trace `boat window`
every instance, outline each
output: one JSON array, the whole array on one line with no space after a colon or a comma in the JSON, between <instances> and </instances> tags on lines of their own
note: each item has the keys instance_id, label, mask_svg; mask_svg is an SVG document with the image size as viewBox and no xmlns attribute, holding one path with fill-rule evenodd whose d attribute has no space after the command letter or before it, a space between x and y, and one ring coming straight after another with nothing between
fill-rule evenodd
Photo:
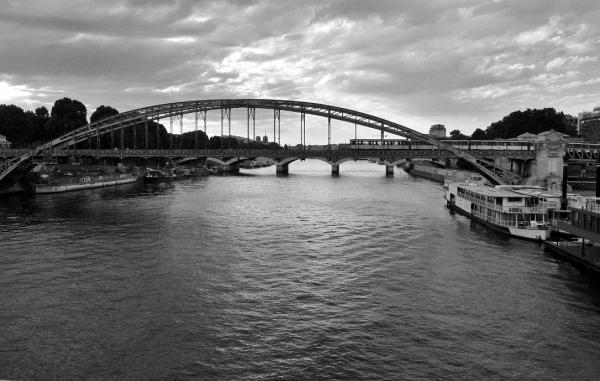
<instances>
[{"instance_id":1,"label":"boat window","mask_svg":"<svg viewBox=\"0 0 600 381\"><path fill-rule=\"evenodd\" d=\"M520 202L521 200L521 198L519 197L508 197L508 202Z\"/></svg>"},{"instance_id":2,"label":"boat window","mask_svg":"<svg viewBox=\"0 0 600 381\"><path fill-rule=\"evenodd\" d=\"M498 205L502 205L502 198L500 197L496 197L495 202Z\"/></svg>"}]
</instances>

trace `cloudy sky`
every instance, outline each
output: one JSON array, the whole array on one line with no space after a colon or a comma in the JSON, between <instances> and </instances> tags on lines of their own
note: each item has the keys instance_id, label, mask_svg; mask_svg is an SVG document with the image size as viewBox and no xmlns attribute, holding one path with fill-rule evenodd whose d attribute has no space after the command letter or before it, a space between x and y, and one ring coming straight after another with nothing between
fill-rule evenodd
<instances>
[{"instance_id":1,"label":"cloudy sky","mask_svg":"<svg viewBox=\"0 0 600 381\"><path fill-rule=\"evenodd\" d=\"M172 101L220 98L275 98L311 101L350 108L380 116L426 133L435 122L469 134L477 127L483 128L516 109L552 107L572 115L600 104L600 7L597 0L516 0L425 0L415 1L393 0L289 0L256 1L128 0L102 1L50 0L0 0L0 103L15 104L30 110L45 104L49 109L56 99L67 97L78 99L88 107L88 117L98 105L109 105L121 111ZM297 116L282 116L282 143L296 138ZM354 127L338 126L336 131L353 131Z\"/></svg>"}]
</instances>

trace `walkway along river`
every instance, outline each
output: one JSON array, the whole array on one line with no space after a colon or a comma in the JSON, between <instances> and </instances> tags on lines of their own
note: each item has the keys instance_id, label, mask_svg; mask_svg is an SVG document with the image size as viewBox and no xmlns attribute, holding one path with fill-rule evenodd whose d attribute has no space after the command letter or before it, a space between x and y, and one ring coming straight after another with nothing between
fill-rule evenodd
<instances>
[{"instance_id":1,"label":"walkway along river","mask_svg":"<svg viewBox=\"0 0 600 381\"><path fill-rule=\"evenodd\" d=\"M571 266L544 253L540 245L498 235L445 208L442 185L397 171L394 177L385 177L383 167L362 162L342 164L339 177L331 177L329 165L311 162L291 164L289 176L275 176L272 168L242 170L241 176L218 176L177 183L170 187L145 187L139 184L53 195L0 198L0 379L413 379L597 379L600 369L600 294L585 276Z\"/></svg>"}]
</instances>

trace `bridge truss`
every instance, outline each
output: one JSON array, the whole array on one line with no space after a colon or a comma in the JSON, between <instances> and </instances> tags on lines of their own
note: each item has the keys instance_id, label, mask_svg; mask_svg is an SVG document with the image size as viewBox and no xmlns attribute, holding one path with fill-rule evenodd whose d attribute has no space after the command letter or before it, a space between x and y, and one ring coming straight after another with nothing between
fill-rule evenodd
<instances>
[{"instance_id":1,"label":"bridge truss","mask_svg":"<svg viewBox=\"0 0 600 381\"><path fill-rule=\"evenodd\" d=\"M109 133L113 133L116 129L121 131L121 143L123 139L122 130L144 123L145 127L145 134L148 135L148 121L169 118L172 133L174 123L179 122L183 133L183 115L193 113L197 128L198 120L202 118L206 132L206 115L208 111L221 110L221 135L224 136L225 120L231 133L231 110L235 108L247 108L247 133L250 140L250 120L254 126L256 109L272 109L274 115L273 130L275 135L280 126L280 111L294 112L300 114L300 145L306 146L306 129L305 118L306 114L328 118L328 146L331 145L331 120L337 120L381 131L382 137L385 132L412 140L422 141L448 151L470 163L481 173L491 181L497 184L515 183L519 180L518 176L507 170L496 166L492 163L481 159L432 137L391 121L368 114L357 111L324 104L287 100L261 99L217 99L215 100L200 100L179 102L156 105L135 109L105 118L74 130L7 162L5 168L0 174L0 181L20 166L45 150L62 149L94 137L98 144L100 136Z\"/></svg>"}]
</instances>

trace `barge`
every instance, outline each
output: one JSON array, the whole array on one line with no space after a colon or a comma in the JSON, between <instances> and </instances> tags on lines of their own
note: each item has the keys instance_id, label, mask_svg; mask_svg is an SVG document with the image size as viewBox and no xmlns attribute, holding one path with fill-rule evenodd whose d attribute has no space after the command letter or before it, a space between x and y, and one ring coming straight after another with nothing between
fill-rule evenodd
<instances>
[{"instance_id":1,"label":"barge","mask_svg":"<svg viewBox=\"0 0 600 381\"><path fill-rule=\"evenodd\" d=\"M95 188L113 186L137 182L138 177L131 175L127 176L123 176L108 178L101 177L95 178L87 176L77 179L73 179L73 181L68 183L48 184L38 184L32 185L32 192L36 194L43 194L58 193Z\"/></svg>"}]
</instances>

